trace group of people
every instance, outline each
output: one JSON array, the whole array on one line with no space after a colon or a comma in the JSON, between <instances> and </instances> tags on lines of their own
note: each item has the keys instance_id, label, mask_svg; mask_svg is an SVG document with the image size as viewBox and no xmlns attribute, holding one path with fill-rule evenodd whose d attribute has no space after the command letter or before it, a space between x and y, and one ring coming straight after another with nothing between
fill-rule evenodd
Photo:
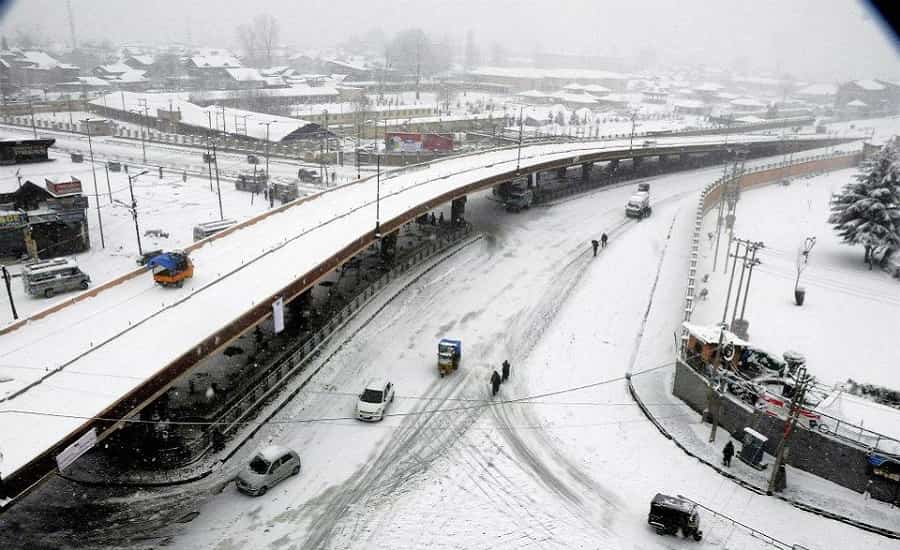
<instances>
[{"instance_id":1,"label":"group of people","mask_svg":"<svg viewBox=\"0 0 900 550\"><path fill-rule=\"evenodd\" d=\"M511 365L508 360L504 360L501 369L502 375L495 370L493 372L491 376L490 382L492 390L492 395L495 397L499 390L500 384L509 378Z\"/></svg>"},{"instance_id":2,"label":"group of people","mask_svg":"<svg viewBox=\"0 0 900 550\"><path fill-rule=\"evenodd\" d=\"M604 232L601 236L599 241L595 239L591 241L592 246L593 250L593 256L596 257L598 252L598 248L606 248L608 240L608 235Z\"/></svg>"}]
</instances>

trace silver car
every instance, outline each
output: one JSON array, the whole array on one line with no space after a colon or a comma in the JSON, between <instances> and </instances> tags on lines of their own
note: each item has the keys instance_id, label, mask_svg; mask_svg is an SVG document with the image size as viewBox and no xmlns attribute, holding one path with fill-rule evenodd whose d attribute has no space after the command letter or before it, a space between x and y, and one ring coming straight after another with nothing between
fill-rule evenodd
<instances>
[{"instance_id":1,"label":"silver car","mask_svg":"<svg viewBox=\"0 0 900 550\"><path fill-rule=\"evenodd\" d=\"M240 491L257 496L263 495L272 487L287 477L298 474L301 468L301 464L298 454L293 450L277 445L270 445L254 454L249 463L236 478L236 486Z\"/></svg>"}]
</instances>

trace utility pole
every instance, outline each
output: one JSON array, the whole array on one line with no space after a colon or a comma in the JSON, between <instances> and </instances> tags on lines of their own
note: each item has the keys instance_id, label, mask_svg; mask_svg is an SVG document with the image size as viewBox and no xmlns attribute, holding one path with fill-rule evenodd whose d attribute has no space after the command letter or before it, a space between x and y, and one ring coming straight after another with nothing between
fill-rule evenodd
<instances>
[{"instance_id":1,"label":"utility pole","mask_svg":"<svg viewBox=\"0 0 900 550\"><path fill-rule=\"evenodd\" d=\"M99 197L93 153L92 148L91 119L85 119L81 121L86 126L89 144L89 151L91 160L91 164L96 204L101 242L101 247L105 249L105 242L102 222L101 207L100 209Z\"/></svg>"},{"instance_id":2,"label":"utility pole","mask_svg":"<svg viewBox=\"0 0 900 550\"><path fill-rule=\"evenodd\" d=\"M269 201L269 206L271 209L274 205L274 197L272 188L270 182L269 166L270 150L270 124L278 122L273 120L271 121L266 121L258 123L266 126L266 146L265 150L266 160L266 168L265 172L266 178L266 185ZM217 172L217 181L218 179L218 170Z\"/></svg>"},{"instance_id":3,"label":"utility pole","mask_svg":"<svg viewBox=\"0 0 900 550\"><path fill-rule=\"evenodd\" d=\"M215 141L212 141L212 149L213 157L212 159L215 164L216 184L216 188L218 196L218 200L220 212L220 220L223 220L224 218L221 195L221 190L220 186L219 173L217 162L217 157L216 150Z\"/></svg>"},{"instance_id":4,"label":"utility pole","mask_svg":"<svg viewBox=\"0 0 900 550\"><path fill-rule=\"evenodd\" d=\"M376 240L381 238L380 229L380 155L376 155L376 213L375 236Z\"/></svg>"},{"instance_id":5,"label":"utility pole","mask_svg":"<svg viewBox=\"0 0 900 550\"><path fill-rule=\"evenodd\" d=\"M520 169L521 153L523 138L524 114L524 106L520 106L520 123L518 144L517 159L517 164L516 173L518 176Z\"/></svg>"},{"instance_id":6,"label":"utility pole","mask_svg":"<svg viewBox=\"0 0 900 550\"><path fill-rule=\"evenodd\" d=\"M206 143L207 147L208 171L210 190L211 192L213 191L212 176L212 157L210 157L211 150L210 143L211 139L211 135L213 131L212 124L212 113L208 110L207 110L209 126L209 130L207 133L207 138Z\"/></svg>"},{"instance_id":7,"label":"utility pole","mask_svg":"<svg viewBox=\"0 0 900 550\"><path fill-rule=\"evenodd\" d=\"M31 124L33 131L33 136L35 140L38 139L36 128L35 119L35 115L33 103L29 94L29 104L31 116Z\"/></svg>"},{"instance_id":8,"label":"utility pole","mask_svg":"<svg viewBox=\"0 0 900 550\"><path fill-rule=\"evenodd\" d=\"M755 245L752 249L752 257L750 261L746 287L745 288L741 310L740 319L745 322L745 311L747 299L749 292L751 278L754 267L761 264L760 260L756 258L757 247ZM761 247L762 243L758 243Z\"/></svg>"},{"instance_id":9,"label":"utility pole","mask_svg":"<svg viewBox=\"0 0 900 550\"><path fill-rule=\"evenodd\" d=\"M714 255L714 262L712 272L716 272L720 237L723 220L724 198L724 187L727 181L727 172L728 164L726 160L723 169L722 184L720 193L717 220L716 241ZM729 246L729 252L730 250L730 244Z\"/></svg>"},{"instance_id":10,"label":"utility pole","mask_svg":"<svg viewBox=\"0 0 900 550\"><path fill-rule=\"evenodd\" d=\"M421 40L421 36L417 36L416 51L416 72L415 95L416 101L419 101L420 97L420 79L421 71L420 60Z\"/></svg>"},{"instance_id":11,"label":"utility pole","mask_svg":"<svg viewBox=\"0 0 900 550\"><path fill-rule=\"evenodd\" d=\"M784 461L789 452L789 440L795 428L802 410L803 400L811 379L806 373L806 366L800 366L797 370L795 390L791 399L791 406L789 415L785 422L784 433L776 451L775 460L766 493L770 496L777 491L781 491L786 485L786 472L784 468Z\"/></svg>"},{"instance_id":12,"label":"utility pole","mask_svg":"<svg viewBox=\"0 0 900 550\"><path fill-rule=\"evenodd\" d=\"M630 116L631 120L631 133L630 138L629 151L631 151L633 147L633 140L635 132L636 124L636 119L638 112L636 111L632 111Z\"/></svg>"},{"instance_id":13,"label":"utility pole","mask_svg":"<svg viewBox=\"0 0 900 550\"><path fill-rule=\"evenodd\" d=\"M743 280L747 265L748 254L752 245L747 243L744 249L743 257L741 258L742 264L742 270L739 279L739 281L735 297L735 305L732 311L732 316L730 325L732 332L734 329L734 323L737 312L737 304L739 303L743 286ZM732 280L733 278L733 271L732 273Z\"/></svg>"},{"instance_id":14,"label":"utility pole","mask_svg":"<svg viewBox=\"0 0 900 550\"><path fill-rule=\"evenodd\" d=\"M143 171L133 176L128 176L129 188L131 199L131 204L130 209L132 214L136 232L138 251L141 257L143 255L140 237L139 225L138 221L137 206L133 190L133 181L137 179L140 175L146 174L149 170L143 170Z\"/></svg>"},{"instance_id":15,"label":"utility pole","mask_svg":"<svg viewBox=\"0 0 900 550\"><path fill-rule=\"evenodd\" d=\"M109 204L111 205L113 203L109 173L109 165L108 161L105 165L106 181L107 181L108 193Z\"/></svg>"},{"instance_id":16,"label":"utility pole","mask_svg":"<svg viewBox=\"0 0 900 550\"><path fill-rule=\"evenodd\" d=\"M11 278L12 278L5 265L0 266L0 271L2 271L2 277L4 281L12 314L14 320L18 320L18 316L13 297L11 290Z\"/></svg>"}]
</instances>

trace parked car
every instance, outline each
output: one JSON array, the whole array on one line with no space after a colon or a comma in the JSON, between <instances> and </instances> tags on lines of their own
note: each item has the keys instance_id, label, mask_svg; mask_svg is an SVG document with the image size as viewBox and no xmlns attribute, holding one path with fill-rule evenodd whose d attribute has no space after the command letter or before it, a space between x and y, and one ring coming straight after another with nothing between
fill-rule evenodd
<instances>
[{"instance_id":1,"label":"parked car","mask_svg":"<svg viewBox=\"0 0 900 550\"><path fill-rule=\"evenodd\" d=\"M363 391L360 395L357 405L357 416L360 420L369 421L378 421L382 420L388 405L394 401L394 386L388 381L380 379L372 379L366 385Z\"/></svg>"},{"instance_id":2,"label":"parked car","mask_svg":"<svg viewBox=\"0 0 900 550\"><path fill-rule=\"evenodd\" d=\"M74 290L87 290L91 282L90 276L82 271L75 261L66 259L52 259L25 264L21 274L26 293L32 296L41 296L49 298L58 293Z\"/></svg>"},{"instance_id":3,"label":"parked car","mask_svg":"<svg viewBox=\"0 0 900 550\"><path fill-rule=\"evenodd\" d=\"M652 500L647 522L656 530L657 534L664 535L668 534L675 535L680 529L684 538L691 537L696 541L700 541L703 537L700 528L700 519L697 509L697 505L691 501L680 496L675 497L659 493Z\"/></svg>"},{"instance_id":4,"label":"parked car","mask_svg":"<svg viewBox=\"0 0 900 550\"><path fill-rule=\"evenodd\" d=\"M254 454L247 466L240 473L236 479L236 486L240 491L257 496L264 495L268 489L274 486L287 477L296 475L300 472L301 466L300 458L295 451L279 445L270 445Z\"/></svg>"}]
</instances>

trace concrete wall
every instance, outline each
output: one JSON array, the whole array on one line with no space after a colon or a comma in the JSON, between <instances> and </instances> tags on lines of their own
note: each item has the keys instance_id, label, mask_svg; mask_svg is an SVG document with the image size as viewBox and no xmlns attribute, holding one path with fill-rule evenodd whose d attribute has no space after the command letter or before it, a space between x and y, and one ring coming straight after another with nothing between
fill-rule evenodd
<instances>
[{"instance_id":1,"label":"concrete wall","mask_svg":"<svg viewBox=\"0 0 900 550\"><path fill-rule=\"evenodd\" d=\"M868 488L872 497L887 502L897 500L897 483L878 476L871 475L865 448L853 445L820 432L807 430L798 425L791 438L790 452L785 463L861 493ZM750 427L768 437L766 451L774 455L781 440L785 424L784 420L766 415L755 415L752 408L727 394L722 401L719 418L720 425L731 433L739 436L745 427ZM707 397L707 380L678 358L676 365L676 374L672 392L695 410L702 413L706 407Z\"/></svg>"}]
</instances>

